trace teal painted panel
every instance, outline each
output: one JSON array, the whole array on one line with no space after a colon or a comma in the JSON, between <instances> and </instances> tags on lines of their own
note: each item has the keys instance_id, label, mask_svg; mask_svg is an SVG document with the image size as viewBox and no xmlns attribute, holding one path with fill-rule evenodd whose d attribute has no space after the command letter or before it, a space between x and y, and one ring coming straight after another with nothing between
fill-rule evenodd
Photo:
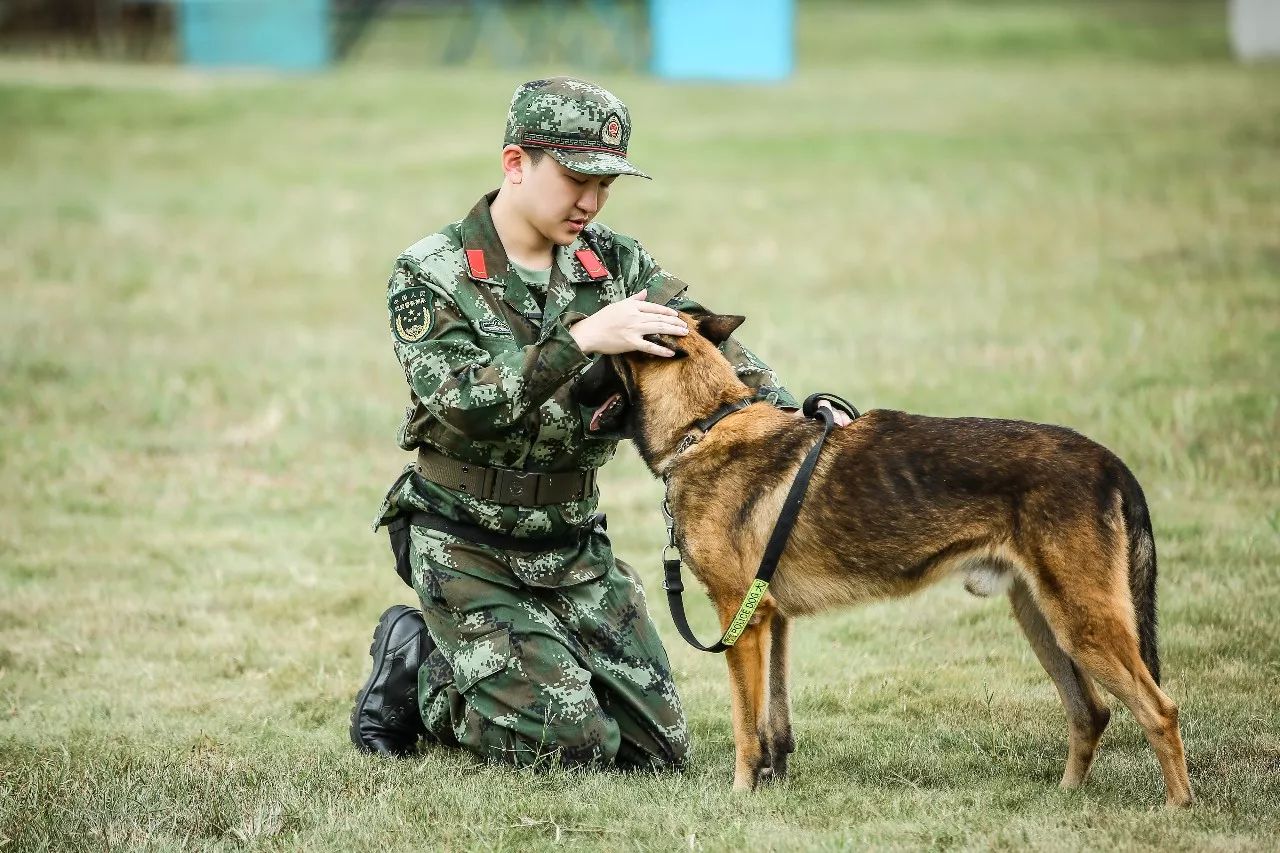
<instances>
[{"instance_id":1,"label":"teal painted panel","mask_svg":"<svg viewBox=\"0 0 1280 853\"><path fill-rule=\"evenodd\" d=\"M250 67L289 70L313 70L326 67L331 61L329 0L182 0L178 3L180 38L185 61L190 65L205 67Z\"/></svg>"},{"instance_id":2,"label":"teal painted panel","mask_svg":"<svg viewBox=\"0 0 1280 853\"><path fill-rule=\"evenodd\" d=\"M664 78L756 81L785 79L793 72L794 0L650 0L650 17L653 52L651 67L654 74Z\"/></svg>"}]
</instances>

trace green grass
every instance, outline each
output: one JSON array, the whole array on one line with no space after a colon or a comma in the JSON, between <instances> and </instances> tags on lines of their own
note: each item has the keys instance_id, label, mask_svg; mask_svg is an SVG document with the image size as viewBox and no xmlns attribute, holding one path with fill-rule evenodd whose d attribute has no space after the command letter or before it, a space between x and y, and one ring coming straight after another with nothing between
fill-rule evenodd
<instances>
[{"instance_id":1,"label":"green grass","mask_svg":"<svg viewBox=\"0 0 1280 853\"><path fill-rule=\"evenodd\" d=\"M797 630L795 696L798 748L789 783L748 796L730 796L731 742L724 663L680 643L658 594L651 598L689 713L698 755L686 774L657 777L495 770L442 750L402 763L355 756L345 723L376 614L411 595L392 574L385 539L367 531L379 498L404 461L392 441L406 393L390 347L383 297L391 260L418 237L459 216L495 181L503 111L516 82L539 71L447 70L373 54L322 78L203 77L167 68L0 61L0 850L113 847L319 849L753 848L1268 849L1280 832L1280 441L1280 71L1228 61L1219 4L914 3L804 7L799 75L782 86L675 86L615 73L602 79L630 102L637 122L633 157L658 179L619 186L603 219L637 237L709 305L751 317L742 334L801 393L830 389L868 407L1068 423L1119 452L1148 490L1160 549L1161 642L1168 692L1180 703L1196 808L1166 812L1155 758L1128 712L1117 713L1087 788L1058 791L1067 733L1059 701L1002 603L976 600L951 583L912 598L806 620ZM625 447L601 486L617 549L658 591L659 488ZM695 623L709 635L709 609L693 595Z\"/></svg>"}]
</instances>

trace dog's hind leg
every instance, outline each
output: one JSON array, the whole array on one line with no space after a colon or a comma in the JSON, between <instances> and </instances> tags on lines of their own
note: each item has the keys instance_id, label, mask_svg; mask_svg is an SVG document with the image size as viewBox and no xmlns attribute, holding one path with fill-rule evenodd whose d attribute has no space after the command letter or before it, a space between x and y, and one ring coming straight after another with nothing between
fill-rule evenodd
<instances>
[{"instance_id":1,"label":"dog's hind leg","mask_svg":"<svg viewBox=\"0 0 1280 853\"><path fill-rule=\"evenodd\" d=\"M1167 806L1189 807L1193 799L1186 767L1184 748L1179 729L1177 706L1156 684L1140 655L1138 638L1129 620L1118 615L1095 614L1082 615L1072 626L1079 636L1072 639L1073 654L1082 667L1126 705L1142 727L1159 761L1165 780ZM1105 625L1107 642L1100 642L1097 635Z\"/></svg>"},{"instance_id":2,"label":"dog's hind leg","mask_svg":"<svg viewBox=\"0 0 1280 853\"><path fill-rule=\"evenodd\" d=\"M796 749L791 722L791 711L789 695L789 646L792 621L775 610L770 625L770 636L768 691L768 716L766 742L774 780L780 780L786 777L789 755Z\"/></svg>"},{"instance_id":3,"label":"dog's hind leg","mask_svg":"<svg viewBox=\"0 0 1280 853\"><path fill-rule=\"evenodd\" d=\"M1071 572L1063 561L1049 566L1051 583L1041 582L1042 611L1063 648L1079 666L1127 706L1143 729L1161 765L1166 787L1166 805L1189 806L1193 799L1186 767L1184 748L1179 729L1177 706L1156 683L1141 654L1135 614L1127 577L1127 555L1109 553L1100 540L1096 547L1077 547L1072 557L1078 565L1113 565L1111 572ZM1056 585L1056 594L1046 597L1045 592Z\"/></svg>"},{"instance_id":4,"label":"dog's hind leg","mask_svg":"<svg viewBox=\"0 0 1280 853\"><path fill-rule=\"evenodd\" d=\"M1024 582L1018 579L1008 591L1014 614L1040 662L1053 681L1066 711L1069 727L1069 752L1061 786L1066 789L1076 788L1086 780L1101 737L1110 719L1110 710L1100 698L1089 677L1085 676L1061 647Z\"/></svg>"}]
</instances>

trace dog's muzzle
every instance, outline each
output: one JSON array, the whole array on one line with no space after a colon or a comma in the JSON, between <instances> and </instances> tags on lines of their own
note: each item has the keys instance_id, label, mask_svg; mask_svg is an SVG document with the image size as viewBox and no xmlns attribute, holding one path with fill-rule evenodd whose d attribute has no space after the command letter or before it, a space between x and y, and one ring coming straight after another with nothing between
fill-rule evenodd
<instances>
[{"instance_id":1,"label":"dog's muzzle","mask_svg":"<svg viewBox=\"0 0 1280 853\"><path fill-rule=\"evenodd\" d=\"M629 433L628 415L630 407L625 387L609 357L602 357L579 378L574 391L575 400L583 408L583 417L587 433L591 438L606 439L611 438L618 439L628 437Z\"/></svg>"}]
</instances>

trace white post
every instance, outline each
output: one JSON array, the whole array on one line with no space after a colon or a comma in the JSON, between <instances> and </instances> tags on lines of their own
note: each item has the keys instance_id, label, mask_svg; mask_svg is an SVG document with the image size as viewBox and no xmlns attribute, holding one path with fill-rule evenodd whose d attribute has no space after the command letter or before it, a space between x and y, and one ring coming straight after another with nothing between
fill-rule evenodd
<instances>
[{"instance_id":1,"label":"white post","mask_svg":"<svg viewBox=\"0 0 1280 853\"><path fill-rule=\"evenodd\" d=\"M1229 0L1229 27L1233 49L1237 58L1246 61L1280 58L1280 0Z\"/></svg>"}]
</instances>

